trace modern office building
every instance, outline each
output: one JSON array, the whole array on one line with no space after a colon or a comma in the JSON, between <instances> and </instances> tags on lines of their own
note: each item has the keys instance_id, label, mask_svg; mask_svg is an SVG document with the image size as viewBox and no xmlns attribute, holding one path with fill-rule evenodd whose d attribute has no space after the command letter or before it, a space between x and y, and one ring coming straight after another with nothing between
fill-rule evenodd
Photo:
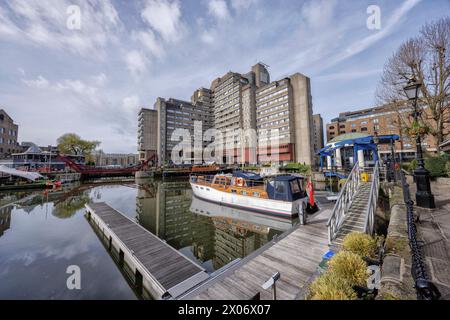
<instances>
[{"instance_id":1,"label":"modern office building","mask_svg":"<svg viewBox=\"0 0 450 320\"><path fill-rule=\"evenodd\" d=\"M138 147L139 161L143 162L154 157L157 153L157 147L158 125L157 127L158 115L157 110L142 108L138 115Z\"/></svg>"},{"instance_id":2,"label":"modern office building","mask_svg":"<svg viewBox=\"0 0 450 320\"><path fill-rule=\"evenodd\" d=\"M412 111L410 107L402 101L401 103L379 106L371 108L340 113L338 118L332 119L330 123L326 125L327 137L328 142L340 135L347 133L360 133L370 135L386 135L395 134L400 136L400 138L393 147L395 151L402 159L407 160L415 157L416 149L414 141L403 132L402 119L406 119ZM433 136L427 135L423 141L422 145L423 149L430 153L436 153L437 149L435 140ZM385 145L379 148L381 156L391 154L391 146ZM444 140L450 138L450 123L447 121L444 125ZM430 110L425 106L423 108L424 112L424 116L429 116Z\"/></svg>"},{"instance_id":3,"label":"modern office building","mask_svg":"<svg viewBox=\"0 0 450 320\"><path fill-rule=\"evenodd\" d=\"M20 153L22 150L18 142L18 125L14 123L13 119L8 115L4 109L0 109L0 158L10 158L12 154L16 153Z\"/></svg>"},{"instance_id":4,"label":"modern office building","mask_svg":"<svg viewBox=\"0 0 450 320\"><path fill-rule=\"evenodd\" d=\"M201 104L195 105L189 102L171 98L167 100L162 98L158 98L155 104L155 108L158 116L157 127L157 145L158 165L171 164L174 162L172 158L172 152L175 147L181 143L182 137L173 132L177 129L187 129L191 138L191 149L189 155L183 155L181 151L177 154L189 163L202 163L203 149L207 144L203 139L203 133L214 125L210 106ZM196 122L201 124L201 130L194 130ZM194 144L195 139L203 142L199 146Z\"/></svg>"},{"instance_id":5,"label":"modern office building","mask_svg":"<svg viewBox=\"0 0 450 320\"><path fill-rule=\"evenodd\" d=\"M279 161L284 162L288 162L293 161L308 164L313 164L314 154L314 146L313 139L314 129L312 113L312 101L310 85L310 79L302 74L296 73L296 74L278 81L274 81L256 90L256 123L259 140L258 141L258 162L263 163L269 161L274 154L278 154ZM279 146L278 148L269 147L268 140L278 140Z\"/></svg>"}]
</instances>

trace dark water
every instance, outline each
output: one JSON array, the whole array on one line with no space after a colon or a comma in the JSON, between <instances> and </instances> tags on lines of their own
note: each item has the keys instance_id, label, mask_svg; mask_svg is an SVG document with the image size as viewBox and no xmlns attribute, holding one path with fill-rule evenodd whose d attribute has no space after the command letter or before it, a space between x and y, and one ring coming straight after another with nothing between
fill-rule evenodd
<instances>
[{"instance_id":1,"label":"dark water","mask_svg":"<svg viewBox=\"0 0 450 320\"><path fill-rule=\"evenodd\" d=\"M141 224L147 229L211 272L221 268L233 260L244 257L268 242L276 235L288 230L295 221L275 220L262 216L225 208L193 199L189 185L185 182L172 182L148 181L142 184L97 186L81 185L46 194L41 191L33 193L0 193L0 299L136 299L136 296L126 278L118 267L85 217L84 204L90 202L105 202ZM68 267L74 265L79 266L81 273L81 290L68 290L66 283L70 274L66 273ZM13 201L15 205L6 205Z\"/></svg>"}]
</instances>

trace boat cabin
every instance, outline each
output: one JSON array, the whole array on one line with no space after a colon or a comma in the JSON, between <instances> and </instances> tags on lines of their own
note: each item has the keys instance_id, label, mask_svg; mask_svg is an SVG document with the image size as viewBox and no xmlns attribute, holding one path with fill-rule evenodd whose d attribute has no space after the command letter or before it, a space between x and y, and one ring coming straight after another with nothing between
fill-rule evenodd
<instances>
[{"instance_id":1,"label":"boat cabin","mask_svg":"<svg viewBox=\"0 0 450 320\"><path fill-rule=\"evenodd\" d=\"M269 178L266 189L269 198L274 200L289 201L294 201L306 197L307 195L306 191L304 190L304 186L303 182L304 178L299 176L286 175L284 176L276 176L272 178Z\"/></svg>"}]
</instances>

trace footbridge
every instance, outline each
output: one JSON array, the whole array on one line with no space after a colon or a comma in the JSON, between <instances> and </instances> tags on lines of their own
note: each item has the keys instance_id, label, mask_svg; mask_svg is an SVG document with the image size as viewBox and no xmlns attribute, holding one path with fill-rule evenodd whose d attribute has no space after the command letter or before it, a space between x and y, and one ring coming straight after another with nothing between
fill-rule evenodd
<instances>
[{"instance_id":1,"label":"footbridge","mask_svg":"<svg viewBox=\"0 0 450 320\"><path fill-rule=\"evenodd\" d=\"M373 168L361 167L358 162L354 166L344 186L340 192L337 200L327 224L329 244L332 249L339 250L344 238L348 233L355 232L362 232L372 235L374 231L374 223L377 206L379 192L380 174L380 168L378 160Z\"/></svg>"}]
</instances>

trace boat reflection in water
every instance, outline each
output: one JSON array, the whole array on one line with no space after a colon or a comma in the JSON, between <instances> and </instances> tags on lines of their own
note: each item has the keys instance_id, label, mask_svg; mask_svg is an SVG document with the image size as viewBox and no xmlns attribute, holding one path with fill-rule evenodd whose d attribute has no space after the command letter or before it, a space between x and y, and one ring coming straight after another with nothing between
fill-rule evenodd
<instances>
[{"instance_id":1,"label":"boat reflection in water","mask_svg":"<svg viewBox=\"0 0 450 320\"><path fill-rule=\"evenodd\" d=\"M298 222L299 218L289 219L278 217L271 217L264 214L259 214L255 212L237 209L203 200L193 196L190 211L194 213L210 217L217 220L222 220L235 227L243 229L247 231L256 232L262 234L269 234L272 232L279 233L279 231L286 231L292 228Z\"/></svg>"}]
</instances>

